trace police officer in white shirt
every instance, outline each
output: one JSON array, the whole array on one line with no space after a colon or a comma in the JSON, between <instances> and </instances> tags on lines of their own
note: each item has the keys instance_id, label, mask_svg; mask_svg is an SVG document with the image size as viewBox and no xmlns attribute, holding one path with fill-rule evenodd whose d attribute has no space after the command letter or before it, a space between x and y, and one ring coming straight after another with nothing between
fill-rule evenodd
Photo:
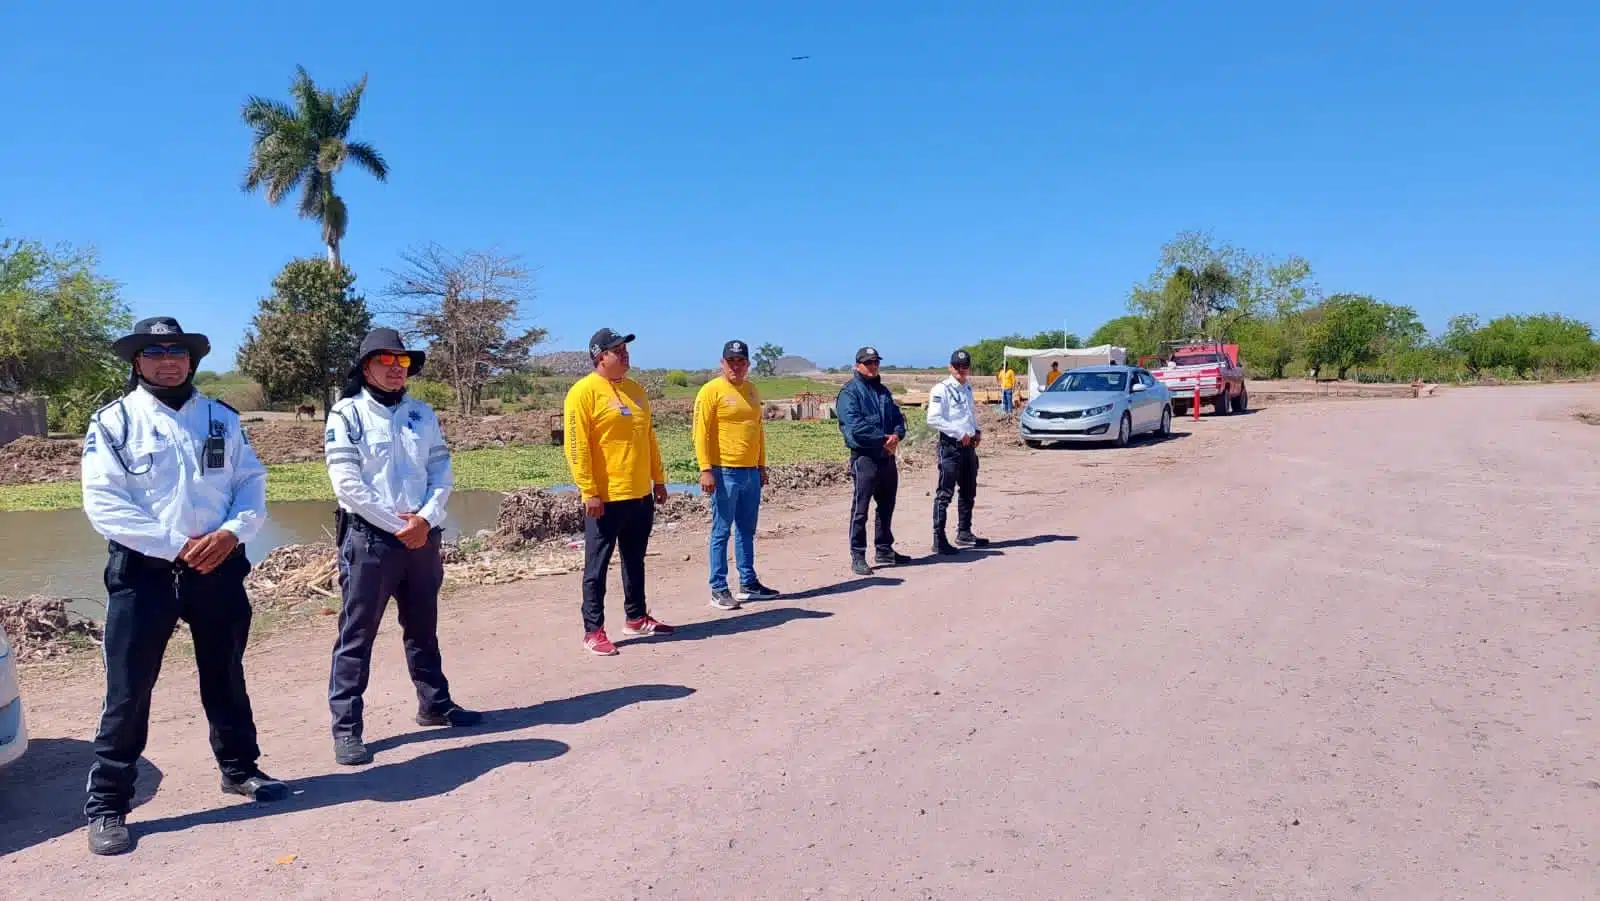
<instances>
[{"instance_id":1,"label":"police officer in white shirt","mask_svg":"<svg viewBox=\"0 0 1600 901\"><path fill-rule=\"evenodd\" d=\"M979 463L976 449L982 441L970 379L971 360L968 351L957 349L949 361L950 376L936 385L930 392L926 416L927 424L939 432L937 453L938 482L933 509L934 553L942 555L959 554L959 549L948 541L946 530L947 508L959 488L957 546L986 547L990 542L972 534L972 520Z\"/></svg>"},{"instance_id":2,"label":"police officer in white shirt","mask_svg":"<svg viewBox=\"0 0 1600 901\"><path fill-rule=\"evenodd\" d=\"M425 403L404 393L407 379L422 371L425 353L406 349L395 329L377 328L364 337L357 363L352 367L340 401L334 404L326 421L325 455L339 509L336 518L343 603L328 689L335 757L338 764L355 766L373 759L363 740L363 695L368 683L373 644L389 598L395 597L408 667L418 696L417 724L427 726L471 726L481 721L482 715L454 704L443 671L437 632L438 596L442 583L441 534L453 481L450 454L434 411Z\"/></svg>"},{"instance_id":3,"label":"police officer in white shirt","mask_svg":"<svg viewBox=\"0 0 1600 901\"><path fill-rule=\"evenodd\" d=\"M108 540L109 558L103 577L109 594L103 642L107 689L87 785L90 852L105 855L131 851L132 841L125 819L134 796L137 761L145 749L153 693L166 647L180 618L189 624L203 708L210 725L210 743L222 774L221 790L262 802L287 797L287 785L264 774L257 765L260 752L242 663L253 613L243 583L251 568L244 549L266 520L266 471L246 440L236 410L195 391L191 379L210 346L205 335L183 332L175 318L155 317L138 322L133 333L114 342L113 352L132 366L128 394L95 413L86 433L81 464L83 508L93 528Z\"/></svg>"}]
</instances>

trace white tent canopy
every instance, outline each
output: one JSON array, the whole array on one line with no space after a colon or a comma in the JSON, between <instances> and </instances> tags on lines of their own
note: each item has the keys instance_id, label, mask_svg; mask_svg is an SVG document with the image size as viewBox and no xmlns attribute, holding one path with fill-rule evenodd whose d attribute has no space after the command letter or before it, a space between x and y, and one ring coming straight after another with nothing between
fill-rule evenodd
<instances>
[{"instance_id":1,"label":"white tent canopy","mask_svg":"<svg viewBox=\"0 0 1600 901\"><path fill-rule=\"evenodd\" d=\"M1061 371L1085 366L1115 364L1126 364L1127 348L1105 344L1087 348L1051 348L1041 349L1006 346L1003 351L1005 358L1020 358L1028 361L1028 374L1030 393L1036 393L1043 390L1051 363L1059 363Z\"/></svg>"}]
</instances>

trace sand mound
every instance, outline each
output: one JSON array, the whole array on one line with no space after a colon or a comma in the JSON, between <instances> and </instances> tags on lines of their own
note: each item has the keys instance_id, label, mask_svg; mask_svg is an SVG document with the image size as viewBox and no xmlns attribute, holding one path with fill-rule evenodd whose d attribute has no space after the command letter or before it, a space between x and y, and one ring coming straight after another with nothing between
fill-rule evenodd
<instances>
[{"instance_id":1,"label":"sand mound","mask_svg":"<svg viewBox=\"0 0 1600 901\"><path fill-rule=\"evenodd\" d=\"M78 480L80 473L79 465L82 454L82 443L75 439L52 439L33 436L23 436L0 448L0 485Z\"/></svg>"},{"instance_id":2,"label":"sand mound","mask_svg":"<svg viewBox=\"0 0 1600 901\"><path fill-rule=\"evenodd\" d=\"M510 492L502 499L496 527L488 543L493 547L504 548L539 542L580 533L584 530L584 512L576 492L553 492L529 488Z\"/></svg>"}]
</instances>

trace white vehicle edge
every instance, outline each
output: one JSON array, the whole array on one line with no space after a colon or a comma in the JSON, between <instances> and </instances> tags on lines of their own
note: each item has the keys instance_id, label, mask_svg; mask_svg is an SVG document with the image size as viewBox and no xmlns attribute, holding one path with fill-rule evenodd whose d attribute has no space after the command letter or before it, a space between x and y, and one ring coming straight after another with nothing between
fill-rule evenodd
<instances>
[{"instance_id":1,"label":"white vehicle edge","mask_svg":"<svg viewBox=\"0 0 1600 901\"><path fill-rule=\"evenodd\" d=\"M17 673L16 658L7 635L0 627L0 767L4 767L14 762L24 754L28 745L28 736Z\"/></svg>"}]
</instances>

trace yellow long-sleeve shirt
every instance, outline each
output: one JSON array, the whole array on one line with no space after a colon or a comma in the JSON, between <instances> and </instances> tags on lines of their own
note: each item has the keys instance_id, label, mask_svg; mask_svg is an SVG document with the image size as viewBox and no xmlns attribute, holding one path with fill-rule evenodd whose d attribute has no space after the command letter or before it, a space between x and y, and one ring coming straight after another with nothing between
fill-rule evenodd
<instances>
[{"instance_id":1,"label":"yellow long-sleeve shirt","mask_svg":"<svg viewBox=\"0 0 1600 901\"><path fill-rule=\"evenodd\" d=\"M1001 389L1014 389L1016 377L1014 371L1008 367L1002 369L998 376Z\"/></svg>"},{"instance_id":2,"label":"yellow long-sleeve shirt","mask_svg":"<svg viewBox=\"0 0 1600 901\"><path fill-rule=\"evenodd\" d=\"M597 498L607 502L635 499L651 494L654 483L666 483L665 471L653 425L651 408L644 387L627 377L614 383L593 372L579 380L567 393L564 404L565 434L565 455L575 484L584 499Z\"/></svg>"},{"instance_id":3,"label":"yellow long-sleeve shirt","mask_svg":"<svg viewBox=\"0 0 1600 901\"><path fill-rule=\"evenodd\" d=\"M693 438L700 470L716 467L761 467L766 465L762 403L757 389L748 381L736 386L720 375L706 383L697 393L693 415Z\"/></svg>"}]
</instances>

